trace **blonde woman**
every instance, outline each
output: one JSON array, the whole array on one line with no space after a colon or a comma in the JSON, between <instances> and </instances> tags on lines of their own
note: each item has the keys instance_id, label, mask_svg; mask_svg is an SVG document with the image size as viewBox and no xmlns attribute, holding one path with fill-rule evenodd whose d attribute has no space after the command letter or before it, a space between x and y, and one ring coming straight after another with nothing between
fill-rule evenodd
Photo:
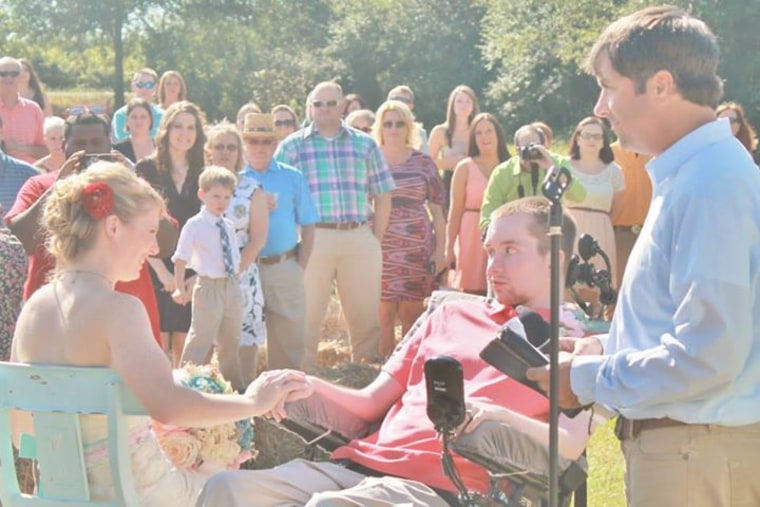
<instances>
[{"instance_id":1,"label":"blonde woman","mask_svg":"<svg viewBox=\"0 0 760 507\"><path fill-rule=\"evenodd\" d=\"M445 224L444 211L445 195L442 183L433 159L412 147L419 145L418 133L411 110L401 101L387 101L378 109L372 133L390 167L396 187L392 192L392 204L389 222L382 241L383 266L380 311L381 323L380 354L384 356L390 353L395 346L394 331L396 318L400 319L403 336L423 311L423 301L432 291L436 275L445 269Z\"/></svg>"},{"instance_id":2,"label":"blonde woman","mask_svg":"<svg viewBox=\"0 0 760 507\"><path fill-rule=\"evenodd\" d=\"M158 90L159 107L165 111L173 104L183 100L187 100L187 89L185 81L180 73L174 70L170 70L163 73L159 81Z\"/></svg>"},{"instance_id":3,"label":"blonde woman","mask_svg":"<svg viewBox=\"0 0 760 507\"><path fill-rule=\"evenodd\" d=\"M130 170L116 163L99 162L86 171L63 179L54 186L45 205L43 224L49 235L49 248L56 260L56 275L26 303L20 315L12 346L11 358L14 362L112 368L121 376L152 418L173 426L206 427L264 414L282 417L284 401L310 395L311 388L303 373L291 371L266 372L248 387L244 395L209 395L180 386L174 382L170 365L153 338L145 308L135 297L114 292L114 283L137 279L145 260L158 252L156 233L164 204L160 195ZM192 507L208 477L200 472L183 470L173 466L158 444L147 417L129 417L127 421L131 442L128 451L141 506ZM86 451L84 458L88 468L88 486L95 500L107 501L114 496L108 457L106 418L98 415L81 415L80 422ZM16 418L14 430L28 432L30 421Z\"/></svg>"}]
</instances>

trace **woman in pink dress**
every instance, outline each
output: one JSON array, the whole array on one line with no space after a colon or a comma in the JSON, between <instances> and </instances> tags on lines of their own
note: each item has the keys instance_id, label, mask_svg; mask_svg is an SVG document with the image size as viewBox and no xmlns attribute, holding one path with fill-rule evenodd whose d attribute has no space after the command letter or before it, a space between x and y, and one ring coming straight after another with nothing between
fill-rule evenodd
<instances>
[{"instance_id":1,"label":"woman in pink dress","mask_svg":"<svg viewBox=\"0 0 760 507\"><path fill-rule=\"evenodd\" d=\"M486 276L486 268L487 256L484 250L478 225L483 194L493 169L502 162L507 160L510 156L504 131L497 119L489 113L480 113L474 118L469 131L469 148L468 157L462 160L455 168L452 180L446 239L446 258L448 266L455 265L454 269L450 273L449 286L466 292L485 295L487 291Z\"/></svg>"}]
</instances>

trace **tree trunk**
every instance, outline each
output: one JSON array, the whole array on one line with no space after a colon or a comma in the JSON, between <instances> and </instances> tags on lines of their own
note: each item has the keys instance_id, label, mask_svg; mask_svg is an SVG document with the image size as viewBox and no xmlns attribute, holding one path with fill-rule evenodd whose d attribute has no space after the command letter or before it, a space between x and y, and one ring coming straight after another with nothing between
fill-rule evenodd
<instances>
[{"instance_id":1,"label":"tree trunk","mask_svg":"<svg viewBox=\"0 0 760 507\"><path fill-rule=\"evenodd\" d=\"M121 5L117 5L115 12L113 23L114 74L114 86L113 112L124 106L124 97L125 93L124 82L124 71L123 67L124 51L122 34L123 26L123 10Z\"/></svg>"}]
</instances>

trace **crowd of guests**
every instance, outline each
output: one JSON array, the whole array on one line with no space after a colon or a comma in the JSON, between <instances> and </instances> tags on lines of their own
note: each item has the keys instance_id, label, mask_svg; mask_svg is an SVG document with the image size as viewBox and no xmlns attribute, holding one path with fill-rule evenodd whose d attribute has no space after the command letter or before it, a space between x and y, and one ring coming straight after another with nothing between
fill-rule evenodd
<instances>
[{"instance_id":1,"label":"crowd of guests","mask_svg":"<svg viewBox=\"0 0 760 507\"><path fill-rule=\"evenodd\" d=\"M610 277L618 284L631 249L640 234L608 341L594 336L568 342L574 353L561 357L559 403L570 409L595 399L621 413L619 436L630 467L626 478L629 498L662 495L644 469L658 463L637 453L639 436L657 428L680 439L682 430L757 435L756 417L728 389L735 375L742 393L753 392L754 370L739 376L724 368L745 371L747 349L729 346L727 339L751 342L756 263L744 262L756 249L758 175L751 160L758 143L738 104L718 106L717 44L705 25L677 8L649 8L613 23L591 52L590 64L603 89L594 113L575 126L566 155L553 151L554 131L542 121L521 125L514 133L513 155L497 117L481 111L474 91L459 85L449 96L445 122L427 133L413 115L414 94L408 86L396 86L374 113L358 94L345 95L336 82L321 82L308 94L303 122L284 104L264 114L254 102L242 105L234 120L208 126L202 108L191 102L181 74L141 69L132 78L133 98L108 121L94 111L77 112L63 122L44 119L47 100L31 67L11 57L0 58L0 117L3 129L0 186L5 228L0 229L3 352L18 362L113 366L157 421L196 427L260 414L278 419L287 416L286 403L303 399L328 416L381 423L377 431L338 449L329 462L294 461L273 470L224 472L207 480L168 466L145 423L130 450L134 472L142 480L149 468L161 476L141 492L149 505L196 505L368 504L456 505L456 489L439 467L440 441L425 416L425 360L442 353L459 359L468 395L468 422L457 431L472 432L485 421L498 421L548 445L548 400L484 363L478 353L497 332L517 319L516 307L527 306L547 318L550 304L548 201L541 197L541 182L563 165L572 177L562 227L564 260L577 251L575 236L590 233L612 261ZM297 371L316 365L322 322L335 287L349 328L352 361L368 361L390 356L376 380L364 389L346 389ZM209 361L216 346L221 369L242 396L200 396L173 383L170 366ZM724 263L706 248L721 228L690 230L689 211L710 224L712 212L738 221L749 234ZM588 439L594 416L586 409L576 419L560 416L559 452L566 460L579 457ZM434 287L494 296L442 306L397 346L395 325L408 332ZM708 61L698 84L713 83L710 98L699 101L687 93L693 85L672 60L691 50L690 62ZM733 161L715 197L706 178L678 178L685 170L708 174L722 154ZM489 483L483 469L457 455L454 459L469 488L485 493ZM658 191L658 206L651 206L653 184L643 168L648 158L612 143L605 118L612 118L625 145L656 156L648 167ZM645 58L662 53L667 63L643 61L646 77L628 75L618 58ZM564 332L587 335L579 310L563 308ZM668 462L700 460L679 443ZM692 192L703 202L722 202L720 209L690 209ZM527 376L547 388L547 368L531 368ZM258 351L266 344L268 371L259 375ZM714 482L701 475L694 483L707 490ZM731 191L739 195L740 211L730 208ZM687 25L705 44L682 34ZM663 389L639 390L629 388L642 383ZM709 463L723 450L711 445ZM680 47L680 51L656 51L660 45ZM682 499L691 482L671 496ZM705 364L722 375L703 375ZM12 351L8 338L17 324Z\"/></svg>"},{"instance_id":2,"label":"crowd of guests","mask_svg":"<svg viewBox=\"0 0 760 507\"><path fill-rule=\"evenodd\" d=\"M580 121L570 137L568 155L552 152L553 130L541 121L517 127L511 154L504 127L494 115L481 111L475 91L461 84L449 96L444 122L428 132L414 117L414 91L404 84L393 88L376 112L357 94L344 95L337 83L321 83L310 92L303 122L289 105L279 104L265 114L253 101L241 106L233 122L207 123L202 109L188 100L187 85L179 72L169 70L160 77L152 68L141 68L132 75L130 101L115 112L109 124L91 110L76 110L67 121L49 114L52 106L28 60L0 58L0 117L3 140L2 205L12 232L20 230L28 211L52 184L78 169L68 162L80 151L122 162L150 183L167 200L166 222L180 235L188 221L203 208L199 180L206 167L225 167L237 181L223 216L232 221L243 317L236 336L240 370L238 387L257 377L259 347L267 345L268 367L312 368L316 363L322 325L331 292L336 289L349 329L352 360L369 361L388 356L396 345L398 324L403 336L423 310L424 300L439 287L487 295L487 255L482 242L492 212L505 203L540 194L540 185L551 166L568 166L574 179L565 199L580 234L591 234L611 261L611 280L619 287L626 261L646 215L652 187L643 168L648 158L622 149L611 140L607 123L594 115ZM192 259L186 259L178 276L170 239L167 253L148 258L134 293L142 294L157 339L176 367L188 359L208 361L210 353L184 355L193 320L192 297L203 278ZM27 231L18 235L30 256L23 297L8 293L3 341L7 346L19 304L43 283L52 265L40 240L23 241ZM717 116L729 118L733 133L752 154L758 141L740 106L732 101L717 108ZM598 290L580 286L579 293L598 309ZM89 128L91 140L72 134ZM13 263L18 273L21 262L17 252ZM602 270L601 257L592 261Z\"/></svg>"}]
</instances>

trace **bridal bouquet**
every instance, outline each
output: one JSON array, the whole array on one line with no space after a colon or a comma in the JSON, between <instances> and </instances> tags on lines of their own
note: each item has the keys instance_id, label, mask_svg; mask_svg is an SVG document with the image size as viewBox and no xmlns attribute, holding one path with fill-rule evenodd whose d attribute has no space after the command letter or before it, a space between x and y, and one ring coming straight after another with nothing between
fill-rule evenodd
<instances>
[{"instance_id":1,"label":"bridal bouquet","mask_svg":"<svg viewBox=\"0 0 760 507\"><path fill-rule=\"evenodd\" d=\"M163 451L177 467L209 473L225 470L239 469L241 464L254 457L256 452L253 446L253 422L249 419L205 428L191 428L166 425L152 420L153 430ZM224 379L215 364L199 365L188 364L181 369L174 371L175 381L187 387L205 393L224 394L233 393L232 385Z\"/></svg>"}]
</instances>

